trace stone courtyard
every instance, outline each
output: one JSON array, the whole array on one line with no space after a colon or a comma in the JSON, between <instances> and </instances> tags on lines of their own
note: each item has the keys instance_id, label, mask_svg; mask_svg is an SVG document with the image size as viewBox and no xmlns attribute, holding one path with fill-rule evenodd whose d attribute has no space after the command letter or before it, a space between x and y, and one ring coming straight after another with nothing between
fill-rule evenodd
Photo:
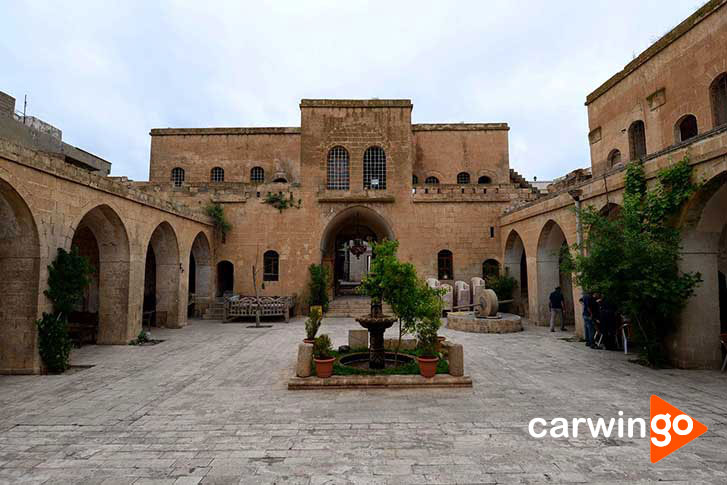
<instances>
[{"instance_id":1,"label":"stone courtyard","mask_svg":"<svg viewBox=\"0 0 727 485\"><path fill-rule=\"evenodd\" d=\"M140 484L153 483L400 484L617 482L662 481L726 483L725 454L727 447L727 375L716 371L652 370L633 363L623 353L590 350L564 332L550 334L547 329L526 324L524 332L503 335L465 333L442 328L442 334L465 345L465 372L474 379L474 389L331 391L288 391L285 386L294 369L295 347L304 334L301 318L254 330L246 325L194 320L184 329L152 331L153 337L166 340L157 346L88 346L73 352L71 372L52 376L0 376L0 483L69 483ZM653 392L708 425L709 432L655 465L650 465L648 438L596 439L589 437L535 440L528 435L527 424L534 417L616 417L619 409L628 417L649 417L649 397ZM358 326L353 319L325 319L321 331L331 334L335 345L344 344L348 330Z\"/></svg>"}]
</instances>

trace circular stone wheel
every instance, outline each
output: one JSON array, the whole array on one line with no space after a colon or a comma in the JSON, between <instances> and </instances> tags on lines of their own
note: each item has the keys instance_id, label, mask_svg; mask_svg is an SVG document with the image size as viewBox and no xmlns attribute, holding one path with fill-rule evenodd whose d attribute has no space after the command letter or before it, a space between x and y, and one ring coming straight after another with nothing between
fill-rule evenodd
<instances>
[{"instance_id":1,"label":"circular stone wheel","mask_svg":"<svg viewBox=\"0 0 727 485\"><path fill-rule=\"evenodd\" d=\"M496 293L491 289L484 289L481 294L479 300L480 308L478 308L478 316L487 317L496 316L498 311L499 305L498 299Z\"/></svg>"}]
</instances>

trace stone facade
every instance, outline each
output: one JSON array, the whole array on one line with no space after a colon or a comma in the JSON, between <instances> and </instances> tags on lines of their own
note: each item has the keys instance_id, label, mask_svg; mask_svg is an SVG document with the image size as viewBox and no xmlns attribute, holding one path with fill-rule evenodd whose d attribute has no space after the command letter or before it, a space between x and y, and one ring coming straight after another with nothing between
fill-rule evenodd
<instances>
[{"instance_id":1,"label":"stone facade","mask_svg":"<svg viewBox=\"0 0 727 485\"><path fill-rule=\"evenodd\" d=\"M152 129L150 181L136 186L191 206L205 206L212 201L222 203L234 230L217 249L217 260L231 260L235 269L234 292L252 293L251 266L261 267L263 254L271 250L280 254L279 280L265 282L264 294L305 294L309 265L323 262L335 270L336 240L344 235L353 235L357 231L381 241L385 237L399 239L401 258L414 263L423 276L437 276L437 252L447 249L453 253L454 280L482 276L482 263L488 259L498 259L500 245L499 216L515 201L535 200L533 190L511 182L508 155L508 127L505 123L422 125L411 124L411 102L407 100L301 100L301 128ZM382 147L386 158L386 189L365 189L363 162L367 148ZM329 151L341 146L349 156L348 189L329 189L327 168ZM279 211L264 201L272 192L300 202L300 207ZM175 168L184 169L184 182L175 187L170 177ZM214 167L224 169L224 182L211 182ZM251 173L255 167L263 168L264 180L256 184ZM468 173L469 183L458 183L458 174ZM425 184L426 177L437 177L439 185Z\"/></svg>"},{"instance_id":2,"label":"stone facade","mask_svg":"<svg viewBox=\"0 0 727 485\"><path fill-rule=\"evenodd\" d=\"M581 290L558 271L558 250L563 244L572 245L577 241L574 195L584 204L607 213L617 211L622 203L625 164L634 150L630 128L634 122L643 121L646 153L642 155L649 184L653 182L659 170L688 155L698 180L706 182L703 189L687 206L681 218L683 230L683 271L700 271L704 280L682 314L675 334L669 343L672 362L679 367L717 367L722 358L718 338L720 332L727 332L727 326L720 322L720 303L727 295L724 283L725 268L719 262L726 252L724 218L716 215L727 211L727 124L715 125L714 110L727 111L727 99L714 96L711 89L727 72L727 0L712 0L657 42L587 97L592 176L585 171L576 171L550 187L547 196L508 211L500 220L502 233L502 258L506 271L517 279L516 300L521 312L540 324L548 324L548 294L559 284L565 290L567 319L576 320L578 334L583 333L580 303ZM697 118L697 133L689 139L680 139L679 124L690 113ZM620 162L611 164L607 157L616 148L621 154Z\"/></svg>"}]
</instances>

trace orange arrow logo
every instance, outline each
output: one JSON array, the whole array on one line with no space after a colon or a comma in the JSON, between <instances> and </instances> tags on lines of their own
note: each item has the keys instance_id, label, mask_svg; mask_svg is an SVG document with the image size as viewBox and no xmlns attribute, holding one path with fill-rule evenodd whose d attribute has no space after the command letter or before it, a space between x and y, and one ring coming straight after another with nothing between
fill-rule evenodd
<instances>
[{"instance_id":1,"label":"orange arrow logo","mask_svg":"<svg viewBox=\"0 0 727 485\"><path fill-rule=\"evenodd\" d=\"M709 429L705 425L655 395L651 395L650 402L650 451L651 463L656 463L673 452L705 433Z\"/></svg>"}]
</instances>

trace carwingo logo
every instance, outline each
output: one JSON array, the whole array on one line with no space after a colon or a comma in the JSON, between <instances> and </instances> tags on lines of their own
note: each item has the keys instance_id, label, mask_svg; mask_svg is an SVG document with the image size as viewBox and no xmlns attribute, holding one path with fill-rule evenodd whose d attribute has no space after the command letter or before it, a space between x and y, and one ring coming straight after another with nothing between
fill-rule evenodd
<instances>
[{"instance_id":1,"label":"carwingo logo","mask_svg":"<svg viewBox=\"0 0 727 485\"><path fill-rule=\"evenodd\" d=\"M651 463L655 463L692 441L706 432L708 428L702 423L655 395L650 397L650 457ZM637 437L646 438L646 421L642 418L623 418L623 411L618 411L618 418L611 418L607 420L601 417L596 420L589 418L553 418L549 422L542 418L533 418L528 425L529 434L534 438L541 439L547 436L554 438L570 438L589 433L594 438L601 436L607 438L612 436L633 438Z\"/></svg>"}]
</instances>

